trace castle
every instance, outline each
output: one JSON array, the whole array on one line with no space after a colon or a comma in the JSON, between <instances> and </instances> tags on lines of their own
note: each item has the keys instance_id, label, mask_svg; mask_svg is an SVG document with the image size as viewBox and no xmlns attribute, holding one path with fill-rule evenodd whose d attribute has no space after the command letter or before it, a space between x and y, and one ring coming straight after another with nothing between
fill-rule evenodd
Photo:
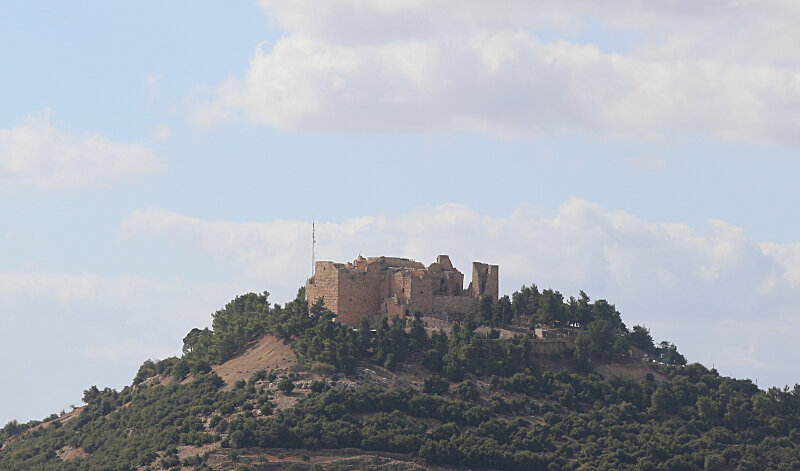
<instances>
[{"instance_id":1,"label":"castle","mask_svg":"<svg viewBox=\"0 0 800 471\"><path fill-rule=\"evenodd\" d=\"M497 301L499 291L498 282L498 265L473 262L472 279L467 289L463 289L464 275L453 267L448 255L439 255L436 261L426 268L422 263L404 258L383 257L359 257L351 263L344 264L327 261L316 261L314 275L306 281L306 296L311 304L323 297L325 307L336 313L339 321L352 326L357 326L362 316L367 316L373 324L377 315L398 316L410 315L416 310L420 310L424 315L447 316L451 314L466 314L478 311L480 298L486 294Z\"/></svg>"}]
</instances>

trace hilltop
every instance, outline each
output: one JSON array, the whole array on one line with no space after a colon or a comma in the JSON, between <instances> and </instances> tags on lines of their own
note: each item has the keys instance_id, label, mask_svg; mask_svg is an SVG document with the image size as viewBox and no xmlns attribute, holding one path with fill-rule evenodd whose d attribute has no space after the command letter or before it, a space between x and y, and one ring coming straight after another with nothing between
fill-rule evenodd
<instances>
[{"instance_id":1,"label":"hilltop","mask_svg":"<svg viewBox=\"0 0 800 471\"><path fill-rule=\"evenodd\" d=\"M690 364L669 341L656 345L644 326L627 327L613 305L603 300L592 301L584 293L566 300L556 291L529 286L489 303L482 299L480 312L453 324L420 315L378 319L374 326L365 317L356 329L335 321L335 315L320 301L308 307L302 288L295 299L283 306L270 304L267 293L241 295L213 314L212 328L192 329L183 340L182 357L144 361L131 384L120 391L93 386L84 391L84 406L64 415L53 414L43 422L9 423L1 431L0 469L254 469L569 469L706 470L800 469L800 387L760 391L751 381L723 377L699 364ZM565 348L554 353L544 353L545 336L563 343Z\"/></svg>"}]
</instances>

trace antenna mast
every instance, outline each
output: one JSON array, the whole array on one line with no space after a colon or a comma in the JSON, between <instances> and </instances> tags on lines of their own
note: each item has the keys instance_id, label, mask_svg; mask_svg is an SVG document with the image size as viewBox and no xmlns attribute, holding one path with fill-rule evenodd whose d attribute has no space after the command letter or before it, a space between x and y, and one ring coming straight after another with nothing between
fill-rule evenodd
<instances>
[{"instance_id":1,"label":"antenna mast","mask_svg":"<svg viewBox=\"0 0 800 471\"><path fill-rule=\"evenodd\" d=\"M311 272L313 277L315 273L315 241L316 243L315 236L315 224L316 223L312 222L312 270Z\"/></svg>"}]
</instances>

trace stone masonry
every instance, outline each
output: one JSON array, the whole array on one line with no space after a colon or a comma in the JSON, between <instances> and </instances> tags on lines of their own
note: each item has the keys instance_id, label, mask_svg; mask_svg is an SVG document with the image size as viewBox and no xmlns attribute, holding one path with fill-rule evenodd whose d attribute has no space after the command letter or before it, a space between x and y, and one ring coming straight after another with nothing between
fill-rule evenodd
<instances>
[{"instance_id":1,"label":"stone masonry","mask_svg":"<svg viewBox=\"0 0 800 471\"><path fill-rule=\"evenodd\" d=\"M497 300L499 291L498 278L499 266L473 262L472 279L467 289L463 289L464 275L453 267L448 255L439 255L436 261L426 268L422 263L403 258L383 257L359 257L351 263L344 264L318 260L315 265L315 274L306 281L306 295L310 305L322 297L326 307L336 313L338 321L356 327L362 316L367 316L373 325L379 315L396 316L412 315L415 310L419 310L425 315L444 316L477 312L481 296L488 295Z\"/></svg>"}]
</instances>

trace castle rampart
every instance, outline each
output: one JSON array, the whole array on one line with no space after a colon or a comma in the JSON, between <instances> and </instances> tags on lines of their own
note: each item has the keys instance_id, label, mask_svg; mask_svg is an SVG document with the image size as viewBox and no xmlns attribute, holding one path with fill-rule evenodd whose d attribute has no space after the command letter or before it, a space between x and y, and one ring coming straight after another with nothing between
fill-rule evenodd
<instances>
[{"instance_id":1,"label":"castle rampart","mask_svg":"<svg viewBox=\"0 0 800 471\"><path fill-rule=\"evenodd\" d=\"M306 296L311 304L322 298L326 307L337 314L337 320L355 327L363 315L374 321L378 315L398 316L409 315L418 310L427 315L467 314L478 311L480 296L487 295L496 300L498 296L498 266L477 262L473 263L472 279L467 290L463 289L464 275L453 267L448 255L440 255L434 263L426 267L422 263L403 258L383 257L359 257L351 263L344 264L327 261L315 262L315 274L306 282Z\"/></svg>"}]
</instances>

